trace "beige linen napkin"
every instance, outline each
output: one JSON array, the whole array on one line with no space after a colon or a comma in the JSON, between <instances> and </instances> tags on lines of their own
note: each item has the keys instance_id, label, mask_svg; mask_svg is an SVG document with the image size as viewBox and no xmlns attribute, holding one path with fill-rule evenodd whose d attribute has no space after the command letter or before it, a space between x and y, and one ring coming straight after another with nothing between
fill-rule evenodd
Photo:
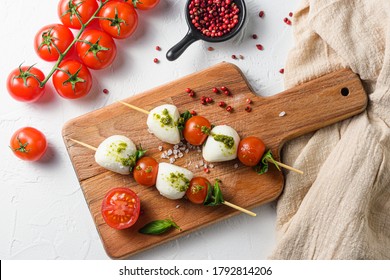
<instances>
[{"instance_id":1,"label":"beige linen napkin","mask_svg":"<svg viewBox=\"0 0 390 280\"><path fill-rule=\"evenodd\" d=\"M285 82L287 88L343 67L348 67L360 75L369 96L368 108L364 113L347 120L292 141L285 145L283 152L285 162L305 172L304 176L290 172L286 177L285 189L277 204L277 244L270 258L275 259L390 259L390 64L390 1L386 0L311 0L304 0L299 10L295 13L293 22L296 45L289 55L286 67Z\"/></svg>"}]
</instances>

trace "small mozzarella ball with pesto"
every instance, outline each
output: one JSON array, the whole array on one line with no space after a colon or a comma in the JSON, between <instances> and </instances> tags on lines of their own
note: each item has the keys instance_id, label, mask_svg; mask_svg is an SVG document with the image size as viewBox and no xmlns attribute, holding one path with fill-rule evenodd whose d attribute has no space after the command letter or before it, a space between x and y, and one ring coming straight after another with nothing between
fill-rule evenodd
<instances>
[{"instance_id":1,"label":"small mozzarella ball with pesto","mask_svg":"<svg viewBox=\"0 0 390 280\"><path fill-rule=\"evenodd\" d=\"M170 104L166 104L157 107L150 111L147 120L147 124L149 131L155 135L159 139L164 142L172 144L178 144L180 141L180 133L177 124L180 117L179 111L176 106Z\"/></svg>"},{"instance_id":2,"label":"small mozzarella ball with pesto","mask_svg":"<svg viewBox=\"0 0 390 280\"><path fill-rule=\"evenodd\" d=\"M211 130L210 135L207 139L202 151L203 157L207 162L220 162L232 160L237 157L238 145L240 141L240 138L238 134L232 127L225 125L216 126Z\"/></svg>"},{"instance_id":3,"label":"small mozzarella ball with pesto","mask_svg":"<svg viewBox=\"0 0 390 280\"><path fill-rule=\"evenodd\" d=\"M185 194L189 186L190 181L193 177L193 173L186 169L172 164L166 163L160 163L159 166L157 178L156 183L156 187L160 194L165 197L173 200L177 199L181 199Z\"/></svg>"},{"instance_id":4,"label":"small mozzarella ball with pesto","mask_svg":"<svg viewBox=\"0 0 390 280\"><path fill-rule=\"evenodd\" d=\"M106 139L99 145L95 154L95 161L101 166L111 171L121 174L126 175L130 174L130 167L132 163L133 165L132 157L133 159L137 150L136 145L128 138L124 136L120 135L113 135Z\"/></svg>"}]
</instances>

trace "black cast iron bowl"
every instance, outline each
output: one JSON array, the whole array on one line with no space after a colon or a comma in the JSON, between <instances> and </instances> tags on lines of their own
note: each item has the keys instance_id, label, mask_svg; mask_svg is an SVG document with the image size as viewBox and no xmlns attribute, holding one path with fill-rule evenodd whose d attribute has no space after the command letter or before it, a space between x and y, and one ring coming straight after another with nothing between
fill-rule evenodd
<instances>
[{"instance_id":1,"label":"black cast iron bowl","mask_svg":"<svg viewBox=\"0 0 390 280\"><path fill-rule=\"evenodd\" d=\"M204 35L192 24L190 16L188 7L191 0L187 0L185 5L185 9L186 21L189 29L187 33L184 38L169 50L166 55L167 59L170 61L176 60L191 44L198 40L201 40L212 43L217 43L226 41L232 38L237 35L244 25L246 17L246 6L244 0L234 0L234 3L238 6L240 10L238 14L239 18L238 17L239 22L230 32L220 37L209 37Z\"/></svg>"}]
</instances>

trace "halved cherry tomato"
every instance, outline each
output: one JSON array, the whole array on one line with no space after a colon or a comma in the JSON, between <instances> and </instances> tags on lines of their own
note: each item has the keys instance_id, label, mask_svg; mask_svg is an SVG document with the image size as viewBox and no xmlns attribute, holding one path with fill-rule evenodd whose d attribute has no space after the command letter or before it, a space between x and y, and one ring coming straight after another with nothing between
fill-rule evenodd
<instances>
[{"instance_id":1,"label":"halved cherry tomato","mask_svg":"<svg viewBox=\"0 0 390 280\"><path fill-rule=\"evenodd\" d=\"M142 157L137 161L136 165L133 169L133 175L136 182L141 185L149 187L155 185L157 177L158 171L158 163L154 158L150 157Z\"/></svg>"},{"instance_id":2,"label":"halved cherry tomato","mask_svg":"<svg viewBox=\"0 0 390 280\"><path fill-rule=\"evenodd\" d=\"M67 49L74 39L73 34L68 27L60 24L52 24L44 27L39 30L35 37L34 44L35 50L39 56L43 59L47 61L56 61L59 57L59 52L62 53Z\"/></svg>"},{"instance_id":3,"label":"halved cherry tomato","mask_svg":"<svg viewBox=\"0 0 390 280\"><path fill-rule=\"evenodd\" d=\"M128 188L114 188L109 191L105 196L102 203L101 211L103 218L107 224L111 227L115 229L125 229L131 227L137 220L139 216L140 210L140 200L136 193Z\"/></svg>"},{"instance_id":4,"label":"halved cherry tomato","mask_svg":"<svg viewBox=\"0 0 390 280\"><path fill-rule=\"evenodd\" d=\"M80 20L84 24L89 20L96 11L98 7L96 0L60 0L58 7L58 15L62 23L69 28L80 29L81 25Z\"/></svg>"},{"instance_id":5,"label":"halved cherry tomato","mask_svg":"<svg viewBox=\"0 0 390 280\"><path fill-rule=\"evenodd\" d=\"M186 197L192 202L196 204L201 204L205 201L210 183L206 178L202 177L194 177L190 182L189 188L187 189L186 193Z\"/></svg>"},{"instance_id":6,"label":"halved cherry tomato","mask_svg":"<svg viewBox=\"0 0 390 280\"><path fill-rule=\"evenodd\" d=\"M45 135L40 131L32 127L23 127L16 131L12 136L10 142L10 147L13 151L16 156L23 160L30 161L36 161L40 159L45 153L47 149L47 143Z\"/></svg>"},{"instance_id":7,"label":"halved cherry tomato","mask_svg":"<svg viewBox=\"0 0 390 280\"><path fill-rule=\"evenodd\" d=\"M45 77L42 71L34 67L21 66L18 68L13 70L9 75L7 79L7 87L8 91L13 98L19 101L26 102L33 102L37 100L44 94L45 90L45 86L40 87L40 83L45 79Z\"/></svg>"},{"instance_id":8,"label":"halved cherry tomato","mask_svg":"<svg viewBox=\"0 0 390 280\"><path fill-rule=\"evenodd\" d=\"M129 0L126 2L131 2L133 3L135 8L142 10L148 10L153 8L161 1L159 0Z\"/></svg>"},{"instance_id":9,"label":"halved cherry tomato","mask_svg":"<svg viewBox=\"0 0 390 280\"><path fill-rule=\"evenodd\" d=\"M100 27L106 32L113 37L119 39L123 39L129 37L135 31L138 24L138 16L133 6L128 4L124 2L113 1L105 4L98 14Z\"/></svg>"},{"instance_id":10,"label":"halved cherry tomato","mask_svg":"<svg viewBox=\"0 0 390 280\"><path fill-rule=\"evenodd\" d=\"M115 58L117 52L115 43L111 36L104 32L99 30L92 29L84 32L76 44L77 53L82 62L88 67L92 69L98 70L103 69L111 65Z\"/></svg>"},{"instance_id":11,"label":"halved cherry tomato","mask_svg":"<svg viewBox=\"0 0 390 280\"><path fill-rule=\"evenodd\" d=\"M265 145L261 139L257 137L252 136L244 138L240 142L238 148L238 157L239 159L244 165L249 166L255 166L261 159L265 151Z\"/></svg>"},{"instance_id":12,"label":"halved cherry tomato","mask_svg":"<svg viewBox=\"0 0 390 280\"><path fill-rule=\"evenodd\" d=\"M211 125L209 121L205 118L201 116L194 116L190 118L189 118L185 124L184 130L183 131L183 135L187 142L191 143L190 144L198 146L198 145L202 145L203 143L206 139L208 135L209 134L205 133L205 129L210 130L211 129Z\"/></svg>"},{"instance_id":13,"label":"halved cherry tomato","mask_svg":"<svg viewBox=\"0 0 390 280\"><path fill-rule=\"evenodd\" d=\"M65 98L70 99L75 99L80 98L88 94L92 86L92 77L87 67L78 61L74 60L65 60L59 64L59 69L54 72L53 77L53 83L56 90L59 95Z\"/></svg>"}]
</instances>

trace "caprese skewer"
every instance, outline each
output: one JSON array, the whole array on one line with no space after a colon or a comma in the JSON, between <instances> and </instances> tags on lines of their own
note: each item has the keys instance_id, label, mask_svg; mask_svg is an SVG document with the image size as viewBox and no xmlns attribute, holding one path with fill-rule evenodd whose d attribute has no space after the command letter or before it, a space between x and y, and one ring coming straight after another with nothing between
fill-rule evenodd
<instances>
[{"instance_id":1,"label":"caprese skewer","mask_svg":"<svg viewBox=\"0 0 390 280\"><path fill-rule=\"evenodd\" d=\"M238 157L241 163L247 166L252 166L260 174L267 172L269 163L274 164L280 171L280 167L293 171L300 174L304 172L275 160L270 151L265 152L265 146L263 142L260 138L251 136L241 140L237 132L231 127L227 125L219 125L212 128L211 124L207 119L202 116L193 116L186 119L182 132L184 139L192 145L199 146L204 144L202 155L205 160L210 163L227 161L232 160ZM177 118L178 123L180 116L177 106L168 104L159 106L155 108L150 112L125 102L119 101L122 104L143 113L148 114L148 119L147 123L150 131L158 138L163 141L171 144L180 142L180 130L176 126L175 134L166 134L164 139L161 135L164 135L164 130L160 131L156 129L160 124L153 119L154 112L161 112L161 108L166 108L172 106L172 110ZM164 141L168 136L170 141ZM176 139L178 134L179 140Z\"/></svg>"},{"instance_id":2,"label":"caprese skewer","mask_svg":"<svg viewBox=\"0 0 390 280\"><path fill-rule=\"evenodd\" d=\"M141 185L149 187L155 185L160 194L166 198L175 200L183 198L186 194L191 184L190 183L194 176L192 172L185 168L173 164L165 163L158 163L153 157L143 157L139 156L134 164L132 164L132 169L126 168L131 171L127 173L122 172L124 167L121 159L117 161L117 157L122 156L122 143L128 144L131 140L124 136L116 135L107 138L96 148L86 143L70 138L69 140L95 151L95 160L96 158L96 153L100 155L98 164L112 171L122 174L129 174L133 172L134 179ZM231 203L227 202L222 199L218 204L223 204L252 216L256 216L256 213L253 212ZM137 149L133 154L129 153L130 157L137 157ZM145 152L142 149L142 156ZM115 148L119 145L120 149ZM113 162L112 158L116 158ZM220 193L220 190L216 192Z\"/></svg>"}]
</instances>

